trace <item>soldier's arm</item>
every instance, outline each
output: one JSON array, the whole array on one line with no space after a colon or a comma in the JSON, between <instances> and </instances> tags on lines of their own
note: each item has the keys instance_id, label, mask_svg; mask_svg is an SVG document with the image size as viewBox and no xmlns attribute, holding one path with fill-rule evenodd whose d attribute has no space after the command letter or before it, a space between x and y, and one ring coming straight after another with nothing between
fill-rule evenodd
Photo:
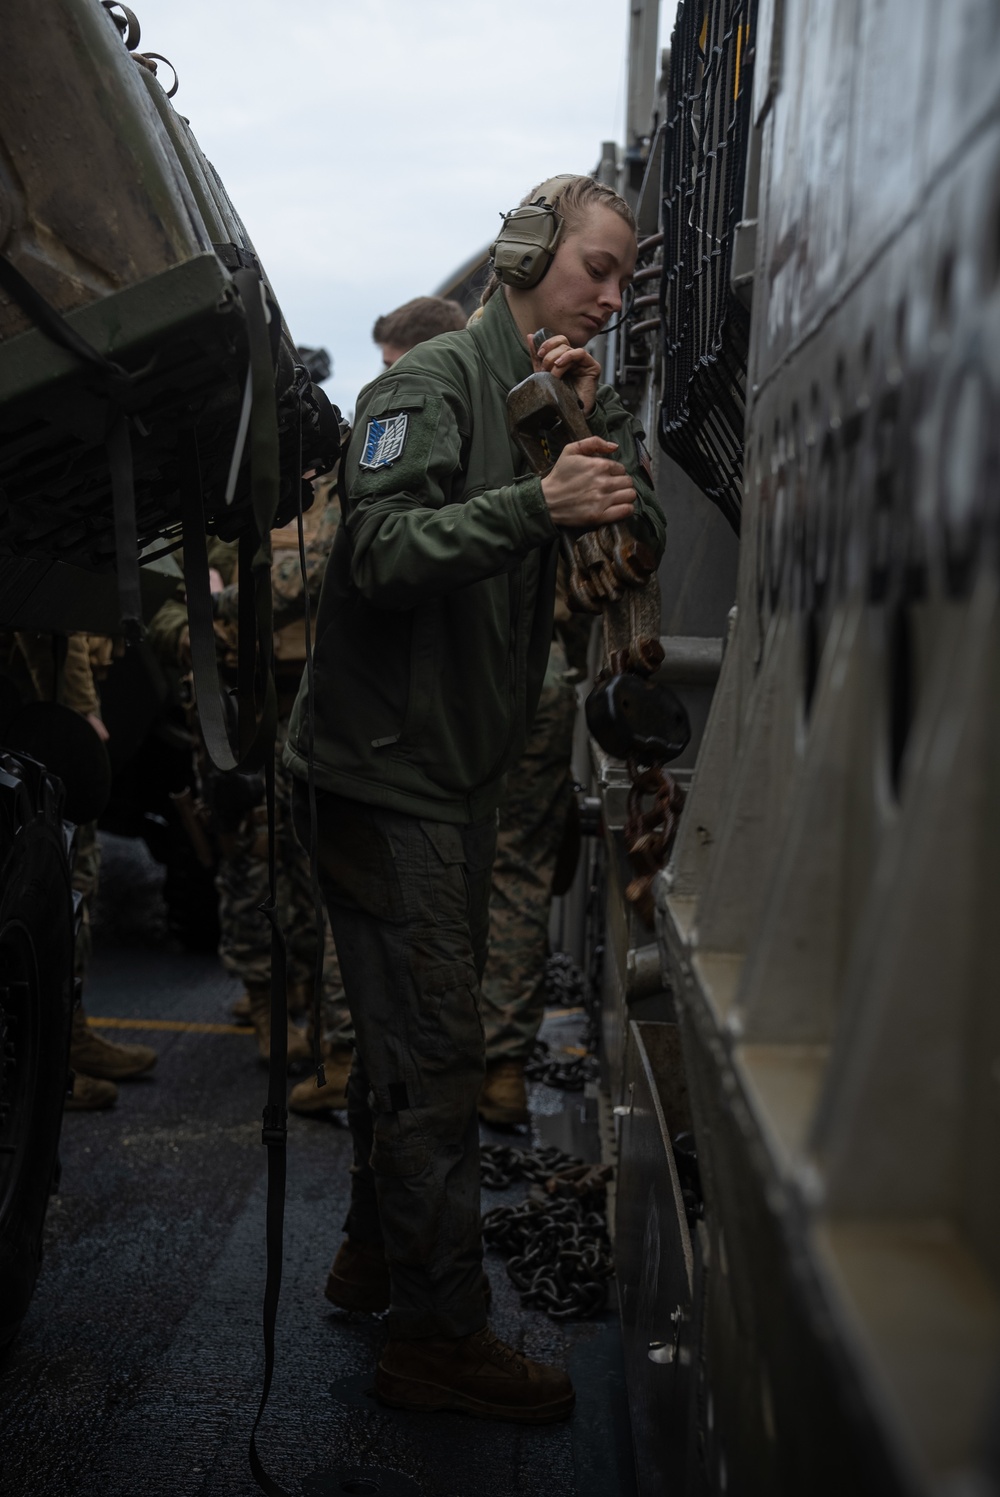
<instances>
[{"instance_id":1,"label":"soldier's arm","mask_svg":"<svg viewBox=\"0 0 1000 1497\"><path fill-rule=\"evenodd\" d=\"M404 378L378 381L360 404L356 429L347 456L349 506L344 521L353 545L352 578L364 597L384 607L402 610L517 567L532 550L553 540L555 532L537 476L531 475L456 503L452 496L462 464L462 427L469 428L459 395L442 383ZM390 434L380 447L379 431Z\"/></svg>"}]
</instances>

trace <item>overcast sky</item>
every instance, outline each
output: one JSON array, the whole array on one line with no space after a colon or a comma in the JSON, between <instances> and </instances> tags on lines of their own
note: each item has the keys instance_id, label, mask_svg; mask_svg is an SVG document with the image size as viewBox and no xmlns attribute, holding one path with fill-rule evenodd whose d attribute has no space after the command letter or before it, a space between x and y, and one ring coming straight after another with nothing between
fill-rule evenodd
<instances>
[{"instance_id":1,"label":"overcast sky","mask_svg":"<svg viewBox=\"0 0 1000 1497\"><path fill-rule=\"evenodd\" d=\"M353 408L357 392L381 367L369 334L375 317L416 295L432 292L450 272L493 237L501 213L547 175L593 170L604 139L623 139L628 0L340 0L240 0L236 6L193 0L130 0L143 28L140 49L163 53L176 67L181 84L174 101L223 179L263 261L296 342L328 347L336 367L326 390L346 412ZM665 0L660 43L667 44L675 4Z\"/></svg>"}]
</instances>

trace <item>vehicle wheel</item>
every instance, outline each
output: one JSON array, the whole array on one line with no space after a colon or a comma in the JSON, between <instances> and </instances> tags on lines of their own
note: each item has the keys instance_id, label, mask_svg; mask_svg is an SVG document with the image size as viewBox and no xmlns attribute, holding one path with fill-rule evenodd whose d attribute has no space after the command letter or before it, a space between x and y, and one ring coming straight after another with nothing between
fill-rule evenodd
<instances>
[{"instance_id":1,"label":"vehicle wheel","mask_svg":"<svg viewBox=\"0 0 1000 1497\"><path fill-rule=\"evenodd\" d=\"M13 1338L27 1310L40 1266L44 1219L54 1177L66 1089L73 994L74 917L68 848L55 784L38 764L0 751L0 1350Z\"/></svg>"}]
</instances>

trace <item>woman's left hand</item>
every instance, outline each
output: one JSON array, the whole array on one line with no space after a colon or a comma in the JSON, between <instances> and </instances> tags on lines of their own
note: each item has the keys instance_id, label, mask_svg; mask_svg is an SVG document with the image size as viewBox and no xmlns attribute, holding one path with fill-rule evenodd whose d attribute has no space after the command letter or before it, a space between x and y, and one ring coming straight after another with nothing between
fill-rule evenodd
<instances>
[{"instance_id":1,"label":"woman's left hand","mask_svg":"<svg viewBox=\"0 0 1000 1497\"><path fill-rule=\"evenodd\" d=\"M592 415L596 402L596 395L601 373L601 366L585 349L572 347L565 335L554 335L541 344L536 354L530 337L528 343L534 371L549 371L555 378L568 378L572 384L586 416Z\"/></svg>"}]
</instances>

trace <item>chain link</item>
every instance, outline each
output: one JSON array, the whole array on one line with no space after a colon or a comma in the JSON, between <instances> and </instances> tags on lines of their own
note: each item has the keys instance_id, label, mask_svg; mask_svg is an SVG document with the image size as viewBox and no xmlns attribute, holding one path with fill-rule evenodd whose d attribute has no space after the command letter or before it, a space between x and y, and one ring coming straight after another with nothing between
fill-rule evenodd
<instances>
[{"instance_id":1,"label":"chain link","mask_svg":"<svg viewBox=\"0 0 1000 1497\"><path fill-rule=\"evenodd\" d=\"M541 1310L554 1319L582 1319L601 1314L606 1305L608 1282L614 1271L606 1219L606 1189L612 1166L590 1165L553 1147L523 1150L501 1145L487 1145L482 1148L483 1182L488 1188L503 1189L519 1178L533 1182L534 1188L528 1199L518 1204L497 1207L483 1215L483 1239L507 1257L507 1271L525 1306Z\"/></svg>"}]
</instances>

